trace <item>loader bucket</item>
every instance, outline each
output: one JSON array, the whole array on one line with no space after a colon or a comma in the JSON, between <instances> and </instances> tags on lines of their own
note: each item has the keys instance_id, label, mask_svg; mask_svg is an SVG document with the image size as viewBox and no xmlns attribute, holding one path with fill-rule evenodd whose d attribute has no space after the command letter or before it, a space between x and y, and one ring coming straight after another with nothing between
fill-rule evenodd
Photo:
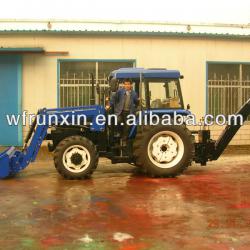
<instances>
[{"instance_id":1,"label":"loader bucket","mask_svg":"<svg viewBox=\"0 0 250 250\"><path fill-rule=\"evenodd\" d=\"M9 147L9 148L4 151L5 152L0 153L0 179L2 179L8 177L11 173L11 158L15 152L15 147Z\"/></svg>"}]
</instances>

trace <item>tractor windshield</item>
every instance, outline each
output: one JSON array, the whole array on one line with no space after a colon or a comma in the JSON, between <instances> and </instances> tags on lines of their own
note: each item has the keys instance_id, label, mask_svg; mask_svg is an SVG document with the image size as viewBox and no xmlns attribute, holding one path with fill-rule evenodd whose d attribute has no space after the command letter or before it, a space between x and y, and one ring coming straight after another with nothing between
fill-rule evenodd
<instances>
[{"instance_id":1,"label":"tractor windshield","mask_svg":"<svg viewBox=\"0 0 250 250\"><path fill-rule=\"evenodd\" d=\"M169 80L163 79L165 80L159 81L149 80L143 83L142 86L142 105L149 108L154 109L174 109L183 108L183 105L180 90L179 80L176 79L172 80L167 79Z\"/></svg>"}]
</instances>

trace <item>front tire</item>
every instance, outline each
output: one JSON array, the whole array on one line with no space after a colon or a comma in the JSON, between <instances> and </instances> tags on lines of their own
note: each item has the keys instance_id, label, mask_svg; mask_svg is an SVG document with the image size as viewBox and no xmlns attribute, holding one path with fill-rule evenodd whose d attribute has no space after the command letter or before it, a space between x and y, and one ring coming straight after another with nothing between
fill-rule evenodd
<instances>
[{"instance_id":1,"label":"front tire","mask_svg":"<svg viewBox=\"0 0 250 250\"><path fill-rule=\"evenodd\" d=\"M78 136L70 136L61 141L57 146L54 155L54 159L55 167L61 176L67 179L80 179L89 178L92 174L96 168L98 164L98 154L95 145L88 139L84 137Z\"/></svg>"},{"instance_id":2,"label":"front tire","mask_svg":"<svg viewBox=\"0 0 250 250\"><path fill-rule=\"evenodd\" d=\"M181 174L191 163L192 161L194 150L193 139L191 134L189 130L184 126L145 126L142 132L139 132L135 139L134 148L134 156L136 164L137 165L144 168L147 174L153 177L174 177Z\"/></svg>"}]
</instances>

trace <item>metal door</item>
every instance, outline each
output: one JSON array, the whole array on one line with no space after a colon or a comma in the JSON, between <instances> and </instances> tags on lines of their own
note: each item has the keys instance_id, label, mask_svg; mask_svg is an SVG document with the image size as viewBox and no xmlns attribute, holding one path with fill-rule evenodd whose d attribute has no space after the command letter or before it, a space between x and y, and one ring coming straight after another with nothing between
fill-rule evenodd
<instances>
[{"instance_id":1,"label":"metal door","mask_svg":"<svg viewBox=\"0 0 250 250\"><path fill-rule=\"evenodd\" d=\"M6 115L17 115L21 113L21 71L22 73L21 64L21 56L15 55L0 55L0 145L5 146L9 146L11 145L18 146L22 145L22 125L20 121L18 125L9 124Z\"/></svg>"}]
</instances>

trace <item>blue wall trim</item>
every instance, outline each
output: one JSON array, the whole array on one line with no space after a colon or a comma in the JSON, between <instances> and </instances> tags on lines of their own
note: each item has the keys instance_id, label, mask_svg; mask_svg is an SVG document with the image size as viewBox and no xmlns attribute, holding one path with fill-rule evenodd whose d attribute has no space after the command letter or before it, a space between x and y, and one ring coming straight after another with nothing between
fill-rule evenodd
<instances>
[{"instance_id":1,"label":"blue wall trim","mask_svg":"<svg viewBox=\"0 0 250 250\"><path fill-rule=\"evenodd\" d=\"M29 47L25 48L25 47L20 48L16 47L18 48L0 48L0 53L1 51L4 52L44 52L44 49L39 47L35 48L37 47Z\"/></svg>"},{"instance_id":2,"label":"blue wall trim","mask_svg":"<svg viewBox=\"0 0 250 250\"><path fill-rule=\"evenodd\" d=\"M136 59L58 59L59 62L79 62L77 61L82 62L131 62L135 63L136 61Z\"/></svg>"},{"instance_id":3,"label":"blue wall trim","mask_svg":"<svg viewBox=\"0 0 250 250\"><path fill-rule=\"evenodd\" d=\"M60 62L63 60L58 59L57 62L57 106L59 109L60 105Z\"/></svg>"},{"instance_id":4,"label":"blue wall trim","mask_svg":"<svg viewBox=\"0 0 250 250\"><path fill-rule=\"evenodd\" d=\"M205 63L210 64L245 64L249 65L250 63L249 61L208 61Z\"/></svg>"},{"instance_id":5,"label":"blue wall trim","mask_svg":"<svg viewBox=\"0 0 250 250\"><path fill-rule=\"evenodd\" d=\"M205 96L205 114L208 114L208 94L209 96L208 89L208 62L206 62L206 72L205 76L206 78L205 82L206 80L205 89L205 93L206 91Z\"/></svg>"},{"instance_id":6,"label":"blue wall trim","mask_svg":"<svg viewBox=\"0 0 250 250\"><path fill-rule=\"evenodd\" d=\"M0 34L13 34L17 33L28 34L40 34L42 33L46 34L61 35L78 34L83 35L104 36L125 36L123 35L130 36L151 36L160 37L164 36L169 37L185 37L204 38L225 39L245 40L249 40L250 36L248 35L234 34L223 34L209 33L179 32L160 32L158 31L154 32L144 31L146 32L140 31L82 31L60 30L2 30L4 31L0 31Z\"/></svg>"},{"instance_id":7,"label":"blue wall trim","mask_svg":"<svg viewBox=\"0 0 250 250\"><path fill-rule=\"evenodd\" d=\"M18 91L18 114L21 114L22 112L22 56L17 56L18 64ZM23 144L23 133L22 124L19 123L18 128L18 146L22 146Z\"/></svg>"}]
</instances>

